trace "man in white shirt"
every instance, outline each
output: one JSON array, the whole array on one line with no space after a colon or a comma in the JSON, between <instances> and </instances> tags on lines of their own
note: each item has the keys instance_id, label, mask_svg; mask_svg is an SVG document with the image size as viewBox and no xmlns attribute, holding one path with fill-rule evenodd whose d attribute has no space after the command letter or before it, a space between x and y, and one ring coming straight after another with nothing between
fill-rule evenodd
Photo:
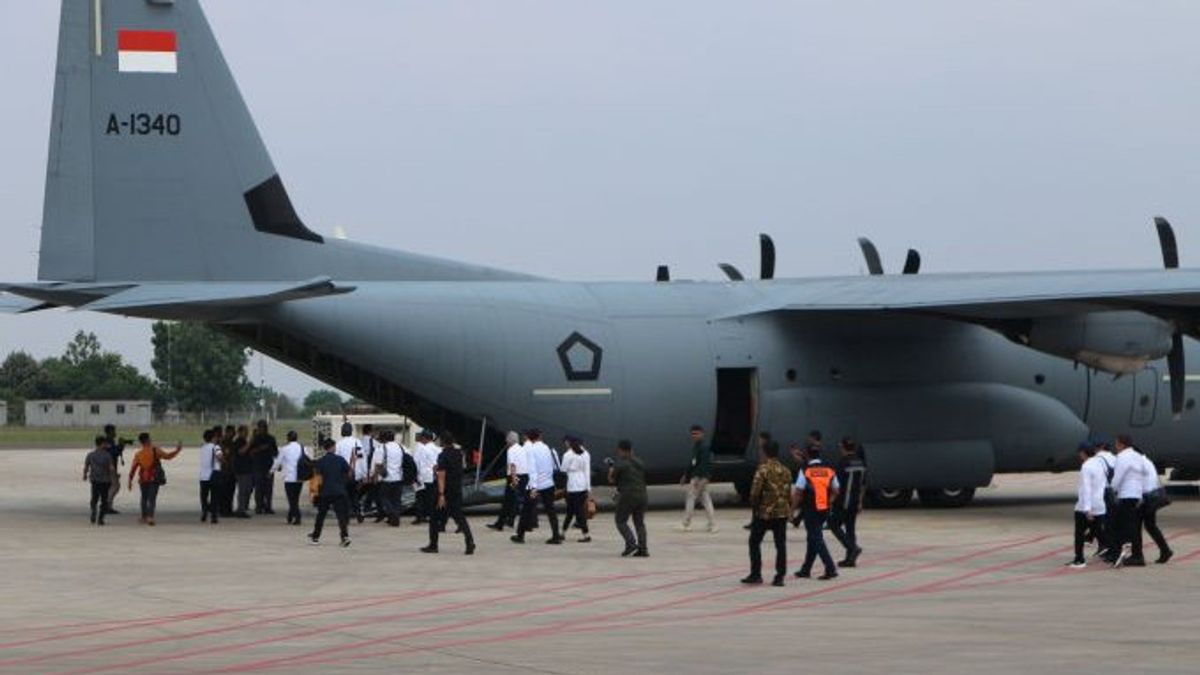
<instances>
[{"instance_id":1,"label":"man in white shirt","mask_svg":"<svg viewBox=\"0 0 1200 675\"><path fill-rule=\"evenodd\" d=\"M395 431L388 430L380 433L382 446L376 448L372 473L378 486L378 498L380 505L380 517L386 517L389 526L398 527L400 523L403 477L403 464L404 450L395 439Z\"/></svg>"},{"instance_id":2,"label":"man in white shirt","mask_svg":"<svg viewBox=\"0 0 1200 675\"><path fill-rule=\"evenodd\" d=\"M1104 499L1104 493L1107 482L1107 471L1103 460L1096 456L1096 448L1094 444L1086 442L1079 446L1079 456L1081 463L1075 508L1074 559L1067 565L1077 570L1086 567L1086 559L1084 555L1084 546L1090 532L1094 536L1101 552L1109 548L1104 525L1107 511Z\"/></svg>"},{"instance_id":3,"label":"man in white shirt","mask_svg":"<svg viewBox=\"0 0 1200 675\"><path fill-rule=\"evenodd\" d=\"M351 516L361 519L360 505L357 497L360 489L360 472L365 479L366 472L365 459L358 439L353 436L353 424L344 421L340 429L340 437L335 444L335 453L342 458L350 465L352 480L348 488L350 499Z\"/></svg>"},{"instance_id":4,"label":"man in white shirt","mask_svg":"<svg viewBox=\"0 0 1200 675\"><path fill-rule=\"evenodd\" d=\"M536 515L537 504L540 500L550 522L552 537L545 543L553 545L561 544L564 540L559 531L558 519L554 509L555 493L554 475L559 468L557 456L541 439L541 431L534 429L527 434L530 442L527 447L528 479L528 491L525 511L526 515L518 526L517 534L510 538L515 543L524 543L524 535Z\"/></svg>"},{"instance_id":5,"label":"man in white shirt","mask_svg":"<svg viewBox=\"0 0 1200 675\"><path fill-rule=\"evenodd\" d=\"M1150 458L1143 454L1143 497L1140 514L1143 528L1155 543L1160 553L1155 564L1166 564L1173 556L1173 552L1157 524L1157 513L1159 509L1166 505L1165 494L1159 479L1158 469Z\"/></svg>"},{"instance_id":6,"label":"man in white shirt","mask_svg":"<svg viewBox=\"0 0 1200 675\"><path fill-rule=\"evenodd\" d=\"M1144 566L1141 531L1142 527L1140 508L1145 482L1143 457L1133 445L1133 439L1128 435L1119 435L1115 443L1116 461L1112 485L1116 493L1117 504L1116 523L1117 542L1120 546L1120 551L1112 561L1113 567L1128 566Z\"/></svg>"},{"instance_id":7,"label":"man in white shirt","mask_svg":"<svg viewBox=\"0 0 1200 675\"><path fill-rule=\"evenodd\" d=\"M289 525L301 525L300 495L303 485L298 476L298 467L301 459L305 454L302 446L298 441L297 433L293 430L287 433L287 443L279 448L279 452L271 469L271 473L282 473L285 491L289 507L287 521Z\"/></svg>"},{"instance_id":8,"label":"man in white shirt","mask_svg":"<svg viewBox=\"0 0 1200 675\"><path fill-rule=\"evenodd\" d=\"M501 510L495 522L487 525L488 528L497 531L503 531L505 526L514 527L516 517L519 512L518 505L518 482L514 455L518 455L524 452L520 442L520 436L514 431L509 431L506 437L505 464L506 474L506 481L504 499Z\"/></svg>"},{"instance_id":9,"label":"man in white shirt","mask_svg":"<svg viewBox=\"0 0 1200 675\"><path fill-rule=\"evenodd\" d=\"M201 522L207 522L211 513L211 523L214 525L218 524L218 514L219 510L217 494L212 481L214 471L218 470L220 461L219 450L213 441L214 435L213 430L209 429L203 432L203 443L200 449L199 489L202 514Z\"/></svg>"},{"instance_id":10,"label":"man in white shirt","mask_svg":"<svg viewBox=\"0 0 1200 675\"><path fill-rule=\"evenodd\" d=\"M442 448L432 442L433 438L431 432L422 429L417 435L417 442L412 455L417 468L417 475L416 482L420 485L417 501L417 515L412 524L417 525L427 523L435 514L436 501L435 468Z\"/></svg>"},{"instance_id":11,"label":"man in white shirt","mask_svg":"<svg viewBox=\"0 0 1200 675\"><path fill-rule=\"evenodd\" d=\"M362 429L363 435L359 443L362 455L366 461L356 468L357 473L353 473L355 479L359 485L359 490L356 496L358 503L358 522L362 522L369 515L378 510L377 487L370 477L371 468L374 464L374 455L377 445L374 435L373 425L365 424Z\"/></svg>"},{"instance_id":12,"label":"man in white shirt","mask_svg":"<svg viewBox=\"0 0 1200 675\"><path fill-rule=\"evenodd\" d=\"M561 463L561 470L567 474L566 500L567 508L563 524L564 537L569 531L574 518L582 531L582 536L578 541L583 544L591 541L588 523L587 504L591 488L591 456L579 438L569 437L565 440L567 448Z\"/></svg>"}]
</instances>

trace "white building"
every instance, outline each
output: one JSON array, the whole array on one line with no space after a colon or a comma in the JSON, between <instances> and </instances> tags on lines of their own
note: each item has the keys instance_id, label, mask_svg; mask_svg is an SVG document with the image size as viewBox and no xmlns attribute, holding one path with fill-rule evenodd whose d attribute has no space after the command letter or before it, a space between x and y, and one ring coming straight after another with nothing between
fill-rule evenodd
<instances>
[{"instance_id":1,"label":"white building","mask_svg":"<svg viewBox=\"0 0 1200 675\"><path fill-rule=\"evenodd\" d=\"M147 400L30 400L25 403L25 425L29 427L93 427L99 429L110 422L120 428L148 427L152 422L152 403Z\"/></svg>"}]
</instances>

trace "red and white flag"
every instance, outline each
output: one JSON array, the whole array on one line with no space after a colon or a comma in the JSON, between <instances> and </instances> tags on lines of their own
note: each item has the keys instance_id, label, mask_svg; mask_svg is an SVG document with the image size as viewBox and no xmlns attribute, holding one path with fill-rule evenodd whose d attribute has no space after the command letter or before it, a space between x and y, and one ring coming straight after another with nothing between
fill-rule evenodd
<instances>
[{"instance_id":1,"label":"red and white flag","mask_svg":"<svg viewBox=\"0 0 1200 675\"><path fill-rule=\"evenodd\" d=\"M177 50L178 46L176 31L126 30L119 30L118 35L118 60L120 72L139 73L164 73L173 74L178 72Z\"/></svg>"}]
</instances>

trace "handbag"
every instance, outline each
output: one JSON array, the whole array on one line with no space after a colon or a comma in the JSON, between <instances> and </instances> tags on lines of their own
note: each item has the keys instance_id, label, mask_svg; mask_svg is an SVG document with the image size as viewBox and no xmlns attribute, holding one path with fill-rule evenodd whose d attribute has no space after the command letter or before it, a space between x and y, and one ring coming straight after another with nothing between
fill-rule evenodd
<instances>
[{"instance_id":1,"label":"handbag","mask_svg":"<svg viewBox=\"0 0 1200 675\"><path fill-rule=\"evenodd\" d=\"M313 466L312 461L308 456L302 445L301 448L301 455L297 462L296 471L297 482L307 481L313 477Z\"/></svg>"},{"instance_id":2,"label":"handbag","mask_svg":"<svg viewBox=\"0 0 1200 675\"><path fill-rule=\"evenodd\" d=\"M1170 505L1172 503L1164 488L1160 487L1143 495L1143 508L1150 511L1156 511Z\"/></svg>"},{"instance_id":3,"label":"handbag","mask_svg":"<svg viewBox=\"0 0 1200 675\"><path fill-rule=\"evenodd\" d=\"M160 486L166 485L167 481L166 473L161 460L157 453L159 452L155 448L155 456L153 468L153 483Z\"/></svg>"},{"instance_id":4,"label":"handbag","mask_svg":"<svg viewBox=\"0 0 1200 675\"><path fill-rule=\"evenodd\" d=\"M380 479L385 479L389 476L387 452L388 448L386 442L383 447L383 458L381 463L376 468L376 476Z\"/></svg>"}]
</instances>

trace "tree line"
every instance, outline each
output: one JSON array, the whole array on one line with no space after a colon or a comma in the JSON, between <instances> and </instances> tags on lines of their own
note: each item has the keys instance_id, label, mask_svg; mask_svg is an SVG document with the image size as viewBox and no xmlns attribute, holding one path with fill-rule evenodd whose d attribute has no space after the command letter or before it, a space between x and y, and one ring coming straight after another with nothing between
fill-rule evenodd
<instances>
[{"instance_id":1,"label":"tree line","mask_svg":"<svg viewBox=\"0 0 1200 675\"><path fill-rule=\"evenodd\" d=\"M12 352L0 365L0 399L8 402L10 423L24 423L24 401L41 399L152 400L155 414L160 415L171 408L193 415L247 414L265 409L281 419L308 416L319 409L337 413L345 402L337 392L322 389L309 393L301 410L290 398L267 387L254 385L245 374L251 350L202 324L158 321L152 325L152 377L144 374L117 353L104 350L96 334L81 331L68 343L62 355L39 360L24 351Z\"/></svg>"}]
</instances>

